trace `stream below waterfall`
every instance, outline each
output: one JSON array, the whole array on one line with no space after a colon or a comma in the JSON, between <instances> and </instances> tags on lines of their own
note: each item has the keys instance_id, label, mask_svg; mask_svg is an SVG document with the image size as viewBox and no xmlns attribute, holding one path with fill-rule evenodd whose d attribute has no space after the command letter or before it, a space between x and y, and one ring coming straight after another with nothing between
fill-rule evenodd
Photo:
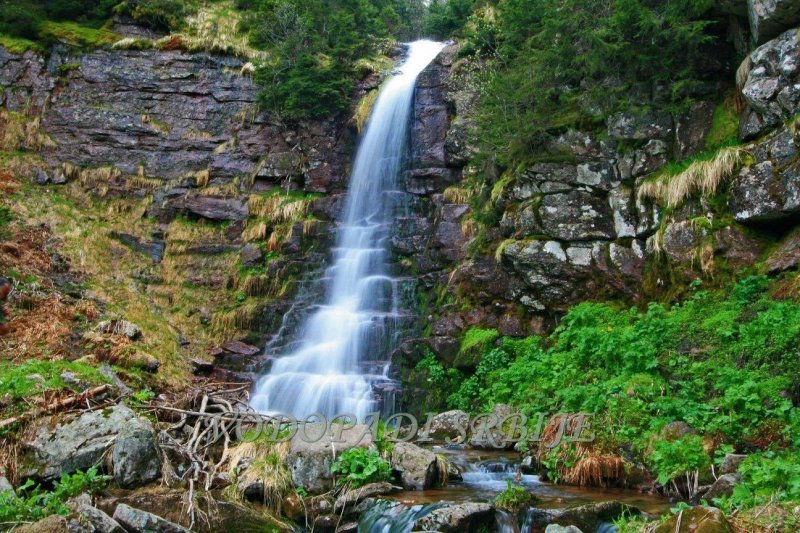
<instances>
[{"instance_id":1,"label":"stream below waterfall","mask_svg":"<svg viewBox=\"0 0 800 533\"><path fill-rule=\"evenodd\" d=\"M521 486L538 498L534 508L522 512L519 518L501 511L496 514L496 530L501 533L531 533L545 529L537 515L543 510L551 510L609 501L615 501L630 505L648 514L662 514L668 512L670 505L663 498L641 494L633 490L590 488L556 485L540 480L538 475L526 474L519 475L521 468L519 455L513 452L469 450L454 450L435 447L434 452L443 454L461 473L461 479L451 479L445 487L421 491L404 491L388 495L365 514L360 521L359 531L363 533L405 533L410 531L415 521L440 507L443 503L492 502L496 495L506 489L509 479L516 486ZM604 523L597 529L597 533L609 533L617 530L611 523Z\"/></svg>"}]
</instances>

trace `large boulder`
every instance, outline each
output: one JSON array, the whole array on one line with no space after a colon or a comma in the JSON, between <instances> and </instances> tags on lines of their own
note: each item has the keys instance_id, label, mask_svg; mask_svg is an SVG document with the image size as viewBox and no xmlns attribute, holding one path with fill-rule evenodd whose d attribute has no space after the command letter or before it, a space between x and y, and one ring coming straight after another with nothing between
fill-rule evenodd
<instances>
[{"instance_id":1,"label":"large boulder","mask_svg":"<svg viewBox=\"0 0 800 533\"><path fill-rule=\"evenodd\" d=\"M177 524L168 521L156 515L129 506L125 504L118 504L113 515L113 519L124 527L129 532L164 533L189 533L189 530Z\"/></svg>"},{"instance_id":2,"label":"large boulder","mask_svg":"<svg viewBox=\"0 0 800 533\"><path fill-rule=\"evenodd\" d=\"M423 490L434 486L438 478L437 461L435 454L408 442L396 442L393 447L391 455L391 465L393 470L399 473L404 488L408 490Z\"/></svg>"},{"instance_id":3,"label":"large boulder","mask_svg":"<svg viewBox=\"0 0 800 533\"><path fill-rule=\"evenodd\" d=\"M161 471L161 459L157 445L155 432L149 421L141 418L133 418L116 437L112 453L112 462L115 481L123 488L134 488L148 483L158 478Z\"/></svg>"},{"instance_id":4,"label":"large boulder","mask_svg":"<svg viewBox=\"0 0 800 533\"><path fill-rule=\"evenodd\" d=\"M436 510L415 522L414 531L434 531L446 533L467 533L492 530L494 523L494 509L486 503L464 503L455 505L450 505Z\"/></svg>"},{"instance_id":5,"label":"large boulder","mask_svg":"<svg viewBox=\"0 0 800 533\"><path fill-rule=\"evenodd\" d=\"M690 509L684 510L674 515L654 529L653 533L732 533L733 531L728 521L720 510L716 508L699 506Z\"/></svg>"},{"instance_id":6,"label":"large boulder","mask_svg":"<svg viewBox=\"0 0 800 533\"><path fill-rule=\"evenodd\" d=\"M20 473L25 477L31 477L47 482L58 479L62 473L72 473L79 469L84 470L102 464L104 456L119 435L131 425L150 424L140 419L131 409L122 405L117 405L108 409L88 412L75 419L57 424L53 419L47 418L41 420L30 429L23 443L26 451L24 464L29 466Z\"/></svg>"},{"instance_id":7,"label":"large boulder","mask_svg":"<svg viewBox=\"0 0 800 533\"><path fill-rule=\"evenodd\" d=\"M783 33L775 39L764 44L751 53L749 57L751 67L742 90L742 94L751 109L740 124L740 135L745 139L752 139L781 124L781 122L795 115L800 109L800 38L796 28ZM788 0L788 4L794 3Z\"/></svg>"},{"instance_id":8,"label":"large boulder","mask_svg":"<svg viewBox=\"0 0 800 533\"><path fill-rule=\"evenodd\" d=\"M549 511L545 511L545 520L549 523L565 526L575 526L585 532L596 531L600 524L608 522L612 522L622 516L632 516L639 515L640 511L636 508L616 501L609 501L594 504L590 504L572 508Z\"/></svg>"},{"instance_id":9,"label":"large boulder","mask_svg":"<svg viewBox=\"0 0 800 533\"><path fill-rule=\"evenodd\" d=\"M742 222L761 222L787 219L800 213L800 160L795 162L781 169L775 166L771 161L767 160L752 166L743 168L731 184L731 196L729 202L729 206L736 220Z\"/></svg>"},{"instance_id":10,"label":"large boulder","mask_svg":"<svg viewBox=\"0 0 800 533\"><path fill-rule=\"evenodd\" d=\"M752 38L758 44L762 43L777 36L780 32L798 25L800 21L800 8L795 0L747 0L748 14Z\"/></svg>"},{"instance_id":11,"label":"large boulder","mask_svg":"<svg viewBox=\"0 0 800 533\"><path fill-rule=\"evenodd\" d=\"M333 488L333 476L331 472L331 467L336 456L351 448L358 447L370 449L375 448L368 426L358 425L352 428L343 430L341 434L341 442L333 442L340 437L327 431L324 423L305 424L305 432L301 429L295 434L290 443L290 449L285 462L290 469L295 486L302 487L310 493L323 493ZM324 433L322 437L314 443L309 441Z\"/></svg>"},{"instance_id":12,"label":"large boulder","mask_svg":"<svg viewBox=\"0 0 800 533\"><path fill-rule=\"evenodd\" d=\"M462 433L466 434L469 428L469 423L470 417L466 412L459 410L451 410L434 416L429 423L426 437L433 439L435 441L442 442L449 438L451 442L458 438Z\"/></svg>"},{"instance_id":13,"label":"large boulder","mask_svg":"<svg viewBox=\"0 0 800 533\"><path fill-rule=\"evenodd\" d=\"M721 474L732 474L738 472L739 467L744 460L749 456L745 454L726 454L720 464L719 470Z\"/></svg>"},{"instance_id":14,"label":"large boulder","mask_svg":"<svg viewBox=\"0 0 800 533\"><path fill-rule=\"evenodd\" d=\"M492 450L511 448L515 443L509 440L509 435L504 431L503 424L505 420L519 413L515 408L505 404L495 404L488 416L480 420L476 417L473 421L470 429L471 433L469 443L474 448Z\"/></svg>"},{"instance_id":15,"label":"large boulder","mask_svg":"<svg viewBox=\"0 0 800 533\"><path fill-rule=\"evenodd\" d=\"M703 494L703 498L709 501L725 496L731 496L737 483L741 480L740 474L732 473L719 476L707 491Z\"/></svg>"}]
</instances>

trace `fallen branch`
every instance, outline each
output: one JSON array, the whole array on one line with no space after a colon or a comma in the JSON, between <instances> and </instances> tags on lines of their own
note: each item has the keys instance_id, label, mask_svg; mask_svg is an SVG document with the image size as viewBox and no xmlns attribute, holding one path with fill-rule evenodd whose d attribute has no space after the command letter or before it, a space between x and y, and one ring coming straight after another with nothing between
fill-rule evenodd
<instances>
[{"instance_id":1,"label":"fallen branch","mask_svg":"<svg viewBox=\"0 0 800 533\"><path fill-rule=\"evenodd\" d=\"M79 394L56 401L34 410L26 412L18 416L13 417L0 421L0 430L17 423L33 418L36 418L42 415L60 411L60 410L67 409L90 399L111 391L111 386L107 384L90 389Z\"/></svg>"}]
</instances>

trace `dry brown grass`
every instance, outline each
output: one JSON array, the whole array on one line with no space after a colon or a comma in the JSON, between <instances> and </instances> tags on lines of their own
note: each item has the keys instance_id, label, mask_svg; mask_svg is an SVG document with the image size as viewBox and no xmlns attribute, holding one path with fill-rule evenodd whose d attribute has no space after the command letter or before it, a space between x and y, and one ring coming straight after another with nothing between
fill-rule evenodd
<instances>
[{"instance_id":1,"label":"dry brown grass","mask_svg":"<svg viewBox=\"0 0 800 533\"><path fill-rule=\"evenodd\" d=\"M571 444L562 441L555 449L558 454L569 455L570 461L563 461L561 466L555 474L566 483L580 486L597 487L620 487L625 486L626 480L625 460L616 454L602 449L593 442L574 442L574 448L570 448ZM562 416L555 416L548 421L542 432L537 456L540 461L551 451L550 446L557 442L558 436L561 431ZM574 435L580 422L579 415L562 415L568 417L563 427L563 435Z\"/></svg>"},{"instance_id":2,"label":"dry brown grass","mask_svg":"<svg viewBox=\"0 0 800 533\"><path fill-rule=\"evenodd\" d=\"M15 151L23 148L34 151L39 151L45 149L51 149L56 147L56 145L49 136L41 131L39 117L30 117L17 113L11 112L3 108L0 111L0 149L4 151Z\"/></svg>"},{"instance_id":3,"label":"dry brown grass","mask_svg":"<svg viewBox=\"0 0 800 533\"><path fill-rule=\"evenodd\" d=\"M724 181L743 163L748 152L741 146L720 149L711 160L696 161L690 164L685 170L675 175L662 175L641 184L638 191L638 197L640 201L655 200L669 207L675 207L694 194L699 193L705 196L714 196Z\"/></svg>"},{"instance_id":4,"label":"dry brown grass","mask_svg":"<svg viewBox=\"0 0 800 533\"><path fill-rule=\"evenodd\" d=\"M222 340L226 340L234 337L238 334L248 331L256 319L262 308L258 303L251 303L236 308L230 311L223 311L215 313L212 318L211 328L215 338Z\"/></svg>"},{"instance_id":5,"label":"dry brown grass","mask_svg":"<svg viewBox=\"0 0 800 533\"><path fill-rule=\"evenodd\" d=\"M472 192L467 189L454 186L446 188L443 192L443 199L449 203L458 204L467 204L469 201Z\"/></svg>"},{"instance_id":6,"label":"dry brown grass","mask_svg":"<svg viewBox=\"0 0 800 533\"><path fill-rule=\"evenodd\" d=\"M235 495L241 498L238 487L244 487L253 483L261 483L264 488L263 504L276 512L280 513L283 502L286 496L294 490L291 470L283 463L289 451L289 442L270 442L263 438L259 438L254 441L240 444L230 451L230 463L235 483L231 486ZM243 471L239 472L240 465L249 465Z\"/></svg>"}]
</instances>

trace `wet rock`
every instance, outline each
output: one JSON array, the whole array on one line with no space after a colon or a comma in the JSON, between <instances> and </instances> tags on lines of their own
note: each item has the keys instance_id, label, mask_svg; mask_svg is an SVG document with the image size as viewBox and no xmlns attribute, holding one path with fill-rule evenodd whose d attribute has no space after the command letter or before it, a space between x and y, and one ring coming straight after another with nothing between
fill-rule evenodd
<instances>
[{"instance_id":1,"label":"wet rock","mask_svg":"<svg viewBox=\"0 0 800 533\"><path fill-rule=\"evenodd\" d=\"M732 473L719 476L709 489L702 496L708 501L713 501L713 499L732 495L735 487L739 482L741 478L740 474Z\"/></svg>"},{"instance_id":2,"label":"wet rock","mask_svg":"<svg viewBox=\"0 0 800 533\"><path fill-rule=\"evenodd\" d=\"M745 454L726 454L721 462L719 470L721 474L732 474L737 472L741 464L748 456Z\"/></svg>"},{"instance_id":3,"label":"wet rock","mask_svg":"<svg viewBox=\"0 0 800 533\"><path fill-rule=\"evenodd\" d=\"M337 513L347 507L353 506L366 499L392 492L393 488L391 484L386 481L381 483L371 483L359 488L350 490L339 496L334 504L334 508Z\"/></svg>"},{"instance_id":4,"label":"wet rock","mask_svg":"<svg viewBox=\"0 0 800 533\"><path fill-rule=\"evenodd\" d=\"M95 331L99 333L121 335L131 340L138 340L142 334L141 329L135 324L126 320L110 320L101 322L96 326Z\"/></svg>"},{"instance_id":5,"label":"wet rock","mask_svg":"<svg viewBox=\"0 0 800 533\"><path fill-rule=\"evenodd\" d=\"M188 529L150 513L137 509L121 503L116 508L113 515L113 519L123 526L126 530L134 532L163 533L189 533Z\"/></svg>"},{"instance_id":6,"label":"wet rock","mask_svg":"<svg viewBox=\"0 0 800 533\"><path fill-rule=\"evenodd\" d=\"M582 191L574 191L569 193L547 195L543 198L539 212L543 229L546 234L552 238L559 240L572 241L582 241L600 239L611 239L615 238L613 223L613 217L609 204L601 198Z\"/></svg>"},{"instance_id":7,"label":"wet rock","mask_svg":"<svg viewBox=\"0 0 800 533\"><path fill-rule=\"evenodd\" d=\"M438 474L435 454L408 442L396 442L393 448L390 462L393 470L399 473L403 487L407 490L422 490L433 487L436 483Z\"/></svg>"},{"instance_id":8,"label":"wet rock","mask_svg":"<svg viewBox=\"0 0 800 533\"><path fill-rule=\"evenodd\" d=\"M800 111L800 45L800 39L797 30L793 29L764 44L751 53L749 57L751 67L741 93L751 108L751 112L740 125L740 136L746 140L755 138L780 124ZM782 3L778 0L772 4Z\"/></svg>"},{"instance_id":9,"label":"wet rock","mask_svg":"<svg viewBox=\"0 0 800 533\"><path fill-rule=\"evenodd\" d=\"M105 410L88 412L73 420L54 425L52 420L48 418L42 420L30 430L31 437L25 440L26 462L30 467L28 471L21 472L23 477L33 477L47 482L58 479L62 473L72 473L79 469L84 470L101 463L106 452L119 434L129 426L142 422L133 411L123 405L117 405Z\"/></svg>"},{"instance_id":10,"label":"wet rock","mask_svg":"<svg viewBox=\"0 0 800 533\"><path fill-rule=\"evenodd\" d=\"M751 34L754 41L758 44L762 43L777 36L780 32L798 25L800 21L800 12L796 3L792 0L748 0L747 3Z\"/></svg>"},{"instance_id":11,"label":"wet rock","mask_svg":"<svg viewBox=\"0 0 800 533\"><path fill-rule=\"evenodd\" d=\"M443 168L423 168L421 169L415 169L410 171L408 181L406 188L407 192L417 195L423 196L443 192L448 186L457 182L460 176L459 172L453 169Z\"/></svg>"},{"instance_id":12,"label":"wet rock","mask_svg":"<svg viewBox=\"0 0 800 533\"><path fill-rule=\"evenodd\" d=\"M115 481L123 488L134 488L148 483L157 479L161 472L161 463L159 450L156 445L155 432L149 421L141 418L134 418L128 422L116 437L112 453L112 462Z\"/></svg>"},{"instance_id":13,"label":"wet rock","mask_svg":"<svg viewBox=\"0 0 800 533\"><path fill-rule=\"evenodd\" d=\"M341 442L333 442L334 437L328 432L325 424L315 423L302 425L297 434L292 438L289 452L284 462L291 469L293 481L296 486L305 488L309 493L323 493L333 488L333 476L330 471L334 455L334 448L337 455L351 448L356 447L374 449L371 433L368 426L359 425L343 431L341 437ZM306 442L324 434L317 442Z\"/></svg>"},{"instance_id":14,"label":"wet rock","mask_svg":"<svg viewBox=\"0 0 800 533\"><path fill-rule=\"evenodd\" d=\"M494 509L486 503L465 503L449 506L435 510L428 515L416 521L414 531L436 531L446 533L467 533L491 530L494 525Z\"/></svg>"},{"instance_id":15,"label":"wet rock","mask_svg":"<svg viewBox=\"0 0 800 533\"><path fill-rule=\"evenodd\" d=\"M438 442L442 442L449 438L452 441L468 431L470 417L466 412L459 410L453 410L435 415L430 421L426 436Z\"/></svg>"},{"instance_id":16,"label":"wet rock","mask_svg":"<svg viewBox=\"0 0 800 533\"><path fill-rule=\"evenodd\" d=\"M261 349L255 346L239 341L231 341L224 344L220 347L223 351L231 354L247 356L253 356L258 355L261 351Z\"/></svg>"},{"instance_id":17,"label":"wet rock","mask_svg":"<svg viewBox=\"0 0 800 533\"><path fill-rule=\"evenodd\" d=\"M629 113L619 113L608 118L608 134L611 139L624 140L667 139L673 134L673 122L669 114L663 113L656 114L650 113L640 116Z\"/></svg>"},{"instance_id":18,"label":"wet rock","mask_svg":"<svg viewBox=\"0 0 800 533\"><path fill-rule=\"evenodd\" d=\"M684 510L670 518L656 527L653 533L732 533L733 531L728 521L720 510L716 508L699 506L693 508Z\"/></svg>"},{"instance_id":19,"label":"wet rock","mask_svg":"<svg viewBox=\"0 0 800 533\"><path fill-rule=\"evenodd\" d=\"M566 526L574 526L578 528L582 531L596 531L600 524L606 522L612 522L622 516L635 516L641 514L637 508L619 502L611 501L591 504L566 509L547 511L548 518L548 522L559 525Z\"/></svg>"},{"instance_id":20,"label":"wet rock","mask_svg":"<svg viewBox=\"0 0 800 533\"><path fill-rule=\"evenodd\" d=\"M563 526L555 524L550 524L545 528L545 533L583 533L580 529L575 526L569 525L571 526Z\"/></svg>"}]
</instances>

